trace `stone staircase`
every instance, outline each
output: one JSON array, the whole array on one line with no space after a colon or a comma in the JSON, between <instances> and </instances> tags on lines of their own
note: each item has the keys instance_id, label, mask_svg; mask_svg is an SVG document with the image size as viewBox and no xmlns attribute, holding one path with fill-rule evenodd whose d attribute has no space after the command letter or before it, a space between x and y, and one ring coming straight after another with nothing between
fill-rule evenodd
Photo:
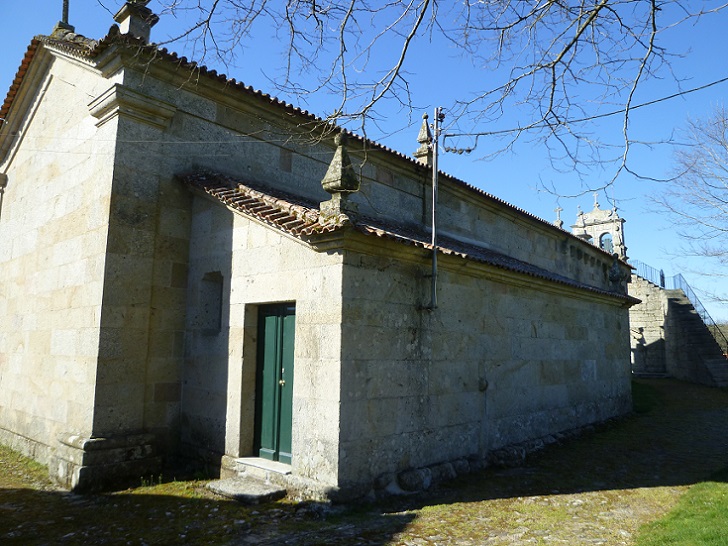
<instances>
[{"instance_id":1,"label":"stone staircase","mask_svg":"<svg viewBox=\"0 0 728 546\"><path fill-rule=\"evenodd\" d=\"M665 290L668 301L668 310L666 322L666 328L671 333L667 339L672 340L668 349L675 357L673 361L677 363L668 370L669 374L681 379L695 381L712 386L721 387L728 386L728 362L715 338L682 290Z\"/></svg>"},{"instance_id":2,"label":"stone staircase","mask_svg":"<svg viewBox=\"0 0 728 546\"><path fill-rule=\"evenodd\" d=\"M248 504L256 504L281 499L287 495L286 483L291 470L289 465L260 458L234 458L224 457L220 480L211 481L206 485L210 490L220 495Z\"/></svg>"},{"instance_id":3,"label":"stone staircase","mask_svg":"<svg viewBox=\"0 0 728 546\"><path fill-rule=\"evenodd\" d=\"M716 386L721 387L728 387L728 365L725 357L721 357L723 358L706 361L705 364L713 378Z\"/></svg>"}]
</instances>

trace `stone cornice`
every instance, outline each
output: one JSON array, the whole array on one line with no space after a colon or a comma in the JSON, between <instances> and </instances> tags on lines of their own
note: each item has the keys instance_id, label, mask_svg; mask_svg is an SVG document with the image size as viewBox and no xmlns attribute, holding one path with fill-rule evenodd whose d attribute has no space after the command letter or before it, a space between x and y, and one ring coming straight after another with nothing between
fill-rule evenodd
<instances>
[{"instance_id":1,"label":"stone cornice","mask_svg":"<svg viewBox=\"0 0 728 546\"><path fill-rule=\"evenodd\" d=\"M120 84L115 84L88 104L90 114L98 120L95 126L99 127L115 117L123 116L141 123L149 125L162 130L167 128L177 109L172 105L156 99L151 98L138 92L132 90Z\"/></svg>"},{"instance_id":2,"label":"stone cornice","mask_svg":"<svg viewBox=\"0 0 728 546\"><path fill-rule=\"evenodd\" d=\"M438 264L441 270L460 275L467 275L475 278L488 280L512 286L537 290L556 295L619 307L627 308L641 301L628 295L615 293L585 285L560 282L547 278L543 278L446 253L438 252ZM356 252L369 255L386 257L409 262L413 264L423 266L423 279L427 273L431 258L431 250L414 246L404 245L395 241L372 237L359 232L352 228L317 237L307 242L318 252L330 252L334 250Z\"/></svg>"}]
</instances>

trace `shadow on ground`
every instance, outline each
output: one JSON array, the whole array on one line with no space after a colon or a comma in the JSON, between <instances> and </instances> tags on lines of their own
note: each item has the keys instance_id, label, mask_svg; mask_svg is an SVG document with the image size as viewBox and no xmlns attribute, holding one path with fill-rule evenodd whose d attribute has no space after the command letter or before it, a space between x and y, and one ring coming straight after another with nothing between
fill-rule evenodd
<instances>
[{"instance_id":1,"label":"shadow on ground","mask_svg":"<svg viewBox=\"0 0 728 546\"><path fill-rule=\"evenodd\" d=\"M16 468L0 460L0 544L48 544L311 544L327 545L448 544L452 533L447 530L448 514L458 513L456 523L478 525L475 536L487 529L502 542L461 541L457 544L505 544L528 543L512 536L510 509L517 498L556 498L565 495L603 491L618 500L628 490L688 485L703 481L728 467L728 392L669 380L640 380L636 382L636 414L577 439L549 447L517 468L488 470L452 482L427 493L391 499L377 504L342 508L311 504L272 503L257 507L248 507L210 495L196 482L176 482L105 495L74 495L54 490L39 478L18 476ZM596 507L594 512L565 513L565 521L603 518L604 508ZM574 536L582 536L585 527L574 524ZM462 506L473 506L471 512L463 512ZM606 520L600 533L612 525ZM410 532L421 533L412 540Z\"/></svg>"},{"instance_id":2,"label":"shadow on ground","mask_svg":"<svg viewBox=\"0 0 728 546\"><path fill-rule=\"evenodd\" d=\"M394 534L402 531L414 518L415 514L385 515L374 517L369 513L360 517L350 509L342 516L337 509L315 504L297 505L274 503L249 508L235 502L213 498L187 498L139 493L119 493L104 495L76 495L55 491L40 491L29 489L0 490L0 545L23 545L58 544L69 545L92 544L116 545L167 544L343 544L349 539L358 544L388 544Z\"/></svg>"},{"instance_id":3,"label":"shadow on ground","mask_svg":"<svg viewBox=\"0 0 728 546\"><path fill-rule=\"evenodd\" d=\"M667 379L653 380L636 380L634 384L636 412L632 415L606 425L595 427L593 432L559 445L551 446L529 458L524 466L513 468L491 468L444 485L437 492L403 501L411 510L434 502L471 502L506 498L578 493L582 492L690 485L708 479L726 481L728 464L728 390L711 388Z\"/></svg>"}]
</instances>

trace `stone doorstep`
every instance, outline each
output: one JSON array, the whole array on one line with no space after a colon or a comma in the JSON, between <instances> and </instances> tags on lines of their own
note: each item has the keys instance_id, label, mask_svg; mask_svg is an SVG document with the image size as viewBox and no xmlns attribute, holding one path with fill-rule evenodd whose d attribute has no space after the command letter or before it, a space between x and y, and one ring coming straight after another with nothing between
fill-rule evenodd
<instances>
[{"instance_id":1,"label":"stone doorstep","mask_svg":"<svg viewBox=\"0 0 728 546\"><path fill-rule=\"evenodd\" d=\"M288 476L291 474L291 466L286 464L257 457L246 457L242 458L238 458L234 460L239 477L244 478L253 478L265 483L270 483L285 484Z\"/></svg>"},{"instance_id":2,"label":"stone doorstep","mask_svg":"<svg viewBox=\"0 0 728 546\"><path fill-rule=\"evenodd\" d=\"M243 479L239 477L217 480L210 482L206 485L208 489L215 493L235 500L247 504L257 504L274 501L285 497L287 493L286 489L280 486L269 484L257 479L248 477Z\"/></svg>"}]
</instances>

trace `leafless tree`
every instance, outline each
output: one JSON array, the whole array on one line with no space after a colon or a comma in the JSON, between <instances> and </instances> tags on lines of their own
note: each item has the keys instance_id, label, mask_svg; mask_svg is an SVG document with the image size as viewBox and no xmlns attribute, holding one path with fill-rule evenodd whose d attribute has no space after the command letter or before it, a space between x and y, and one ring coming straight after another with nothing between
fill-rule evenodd
<instances>
[{"instance_id":1,"label":"leafless tree","mask_svg":"<svg viewBox=\"0 0 728 546\"><path fill-rule=\"evenodd\" d=\"M707 119L689 121L686 131L686 143L675 153L675 176L654 199L663 211L667 211L675 221L677 231L686 241L688 254L709 258L721 267L728 263L728 112L723 106L715 108Z\"/></svg>"},{"instance_id":2,"label":"leafless tree","mask_svg":"<svg viewBox=\"0 0 728 546\"><path fill-rule=\"evenodd\" d=\"M576 167L585 162L601 160L605 149L599 139L590 133L588 121L616 113L621 144L605 152L624 169L630 144L629 131L631 109L635 107L635 91L643 80L653 77L673 76L676 89L680 89L680 79L670 73L670 54L662 44L662 33L677 25L688 24L723 9L726 5L710 0L412 0L160 0L168 14L192 16L194 23L172 41L186 41L200 62L232 64L251 42L267 47L281 46L283 73L269 75L279 92L291 97L327 93L338 97L326 119L366 130L366 123L376 123L384 113L385 103L409 110L413 108L409 77L416 56L431 43L448 43L454 52L471 60L474 74L459 100L444 105L448 114L450 140L446 145L471 149L485 138L498 141L497 150L505 150L524 137L538 140L548 147L552 157Z\"/></svg>"}]
</instances>

